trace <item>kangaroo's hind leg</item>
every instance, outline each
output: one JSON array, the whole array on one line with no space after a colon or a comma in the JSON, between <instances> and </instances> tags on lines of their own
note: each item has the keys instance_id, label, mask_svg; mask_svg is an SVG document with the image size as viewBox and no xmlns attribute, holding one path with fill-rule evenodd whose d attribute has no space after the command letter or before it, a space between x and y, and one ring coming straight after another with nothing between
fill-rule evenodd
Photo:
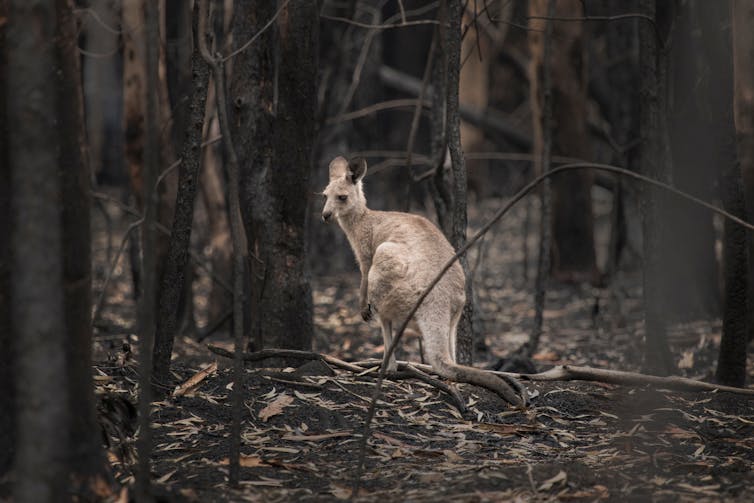
<instances>
[{"instance_id":1,"label":"kangaroo's hind leg","mask_svg":"<svg viewBox=\"0 0 754 503\"><path fill-rule=\"evenodd\" d=\"M392 329L392 321L380 317L381 327L384 345L384 351L387 352L391 345L393 340ZM397 361L394 352L390 357L388 361L387 372L393 372L397 371Z\"/></svg>"},{"instance_id":2,"label":"kangaroo's hind leg","mask_svg":"<svg viewBox=\"0 0 754 503\"><path fill-rule=\"evenodd\" d=\"M448 338L449 353L450 357L452 363L457 363L456 355L457 328L459 321L464 310L460 309L453 316L451 320Z\"/></svg>"}]
</instances>

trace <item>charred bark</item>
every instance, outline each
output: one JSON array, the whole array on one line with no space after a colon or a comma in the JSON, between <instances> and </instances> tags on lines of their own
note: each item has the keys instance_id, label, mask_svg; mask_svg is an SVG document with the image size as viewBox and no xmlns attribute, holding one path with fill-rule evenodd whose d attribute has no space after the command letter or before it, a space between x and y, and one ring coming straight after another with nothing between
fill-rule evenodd
<instances>
[{"instance_id":1,"label":"charred bark","mask_svg":"<svg viewBox=\"0 0 754 503\"><path fill-rule=\"evenodd\" d=\"M733 47L734 69L734 118L737 153L743 181L743 188L747 214L750 222L754 217L754 93L754 40L754 36L746 23L754 22L754 2L750 0L733 0ZM749 234L749 271L748 275L749 311L748 328L750 341L754 340L754 270L754 239Z\"/></svg>"},{"instance_id":2,"label":"charred bark","mask_svg":"<svg viewBox=\"0 0 754 503\"><path fill-rule=\"evenodd\" d=\"M445 21L447 17L447 7L446 2L441 2L438 13L439 24L436 35L437 45L433 56L435 60L432 66L431 77L432 84L430 118L430 149L431 161L434 167L434 174L429 182L428 187L437 217L439 227L447 237L452 236L452 222L450 215L452 204L452 197L447 179L446 169L447 143L447 57Z\"/></svg>"},{"instance_id":3,"label":"charred bark","mask_svg":"<svg viewBox=\"0 0 754 503\"><path fill-rule=\"evenodd\" d=\"M144 11L145 40L144 77L145 93L143 159L142 174L143 178L142 197L144 204L144 213L142 227L142 254L141 265L142 283L138 309L139 355L139 394L138 413L139 435L137 439L138 465L136 471L136 481L135 496L138 501L152 502L151 485L151 464L152 438L150 416L152 389L151 381L157 292L157 266L158 248L156 227L158 206L159 201L156 189L157 170L160 158L160 147L159 57L159 16L157 3L147 0L135 4Z\"/></svg>"},{"instance_id":4,"label":"charred bark","mask_svg":"<svg viewBox=\"0 0 754 503\"><path fill-rule=\"evenodd\" d=\"M267 30L250 46L235 57L230 99L235 106L234 135L238 140L238 153L241 176L241 209L246 230L252 282L252 332L255 348L270 347L305 349L310 347L313 329L311 290L305 264L305 231L312 154L316 131L317 93L318 12L315 3L300 0L291 0L275 24L276 30ZM239 46L256 34L275 14L274 3L238 7L234 32L235 46Z\"/></svg>"},{"instance_id":5,"label":"charred bark","mask_svg":"<svg viewBox=\"0 0 754 503\"><path fill-rule=\"evenodd\" d=\"M665 182L670 182L669 172L671 160L667 149L668 137L666 113L667 54L665 44L668 34L672 7L668 4L654 0L639 0L638 12L656 22L643 22L639 24L640 78L640 141L639 163L643 175ZM661 224L661 198L658 190L651 187L642 187L640 195L640 207L642 219L643 243L643 291L645 326L644 365L649 372L667 376L674 367L668 345L665 321L666 300L663 296L663 282L665 277L660 258L662 229ZM658 33L662 36L662 40L658 40Z\"/></svg>"},{"instance_id":6,"label":"charred bark","mask_svg":"<svg viewBox=\"0 0 754 503\"><path fill-rule=\"evenodd\" d=\"M202 154L202 133L209 78L209 68L199 53L197 43L191 56L192 86L188 120L184 134L179 171L178 190L168 252L162 277L159 301L159 312L155 337L153 367L153 386L157 395L163 394L172 389L169 370L174 338L178 329L179 315L187 297L191 299L189 271L189 251L193 221L194 207ZM197 34L198 3L195 7L193 32Z\"/></svg>"},{"instance_id":7,"label":"charred bark","mask_svg":"<svg viewBox=\"0 0 754 503\"><path fill-rule=\"evenodd\" d=\"M91 368L92 352L91 305L91 281L90 174L86 146L83 98L77 36L77 29L72 0L56 0L57 18L57 111L60 142L58 173L60 180L62 212L63 283L66 337L65 350L70 420L67 455L69 479L73 492L91 497L99 495L113 483L105 456L95 414L94 391Z\"/></svg>"},{"instance_id":8,"label":"charred bark","mask_svg":"<svg viewBox=\"0 0 754 503\"><path fill-rule=\"evenodd\" d=\"M737 210L744 209L750 222L754 213L754 80L753 74L754 67L754 35L751 31L751 24L754 20L754 0L732 0L733 97L733 111L738 162L742 180L743 204L733 196L741 196L731 184L738 183L737 174L734 168L728 169L724 195L734 203L738 203ZM742 276L733 277L744 270L747 258L742 256L741 249L743 237L736 229L731 229L729 239L726 232L726 259L730 258L730 266L726 262L724 324L716 377L722 383L739 386L744 384L746 375L747 346L752 337L752 314L747 312L754 303L752 296L752 256L752 237L748 235L748 273L745 280Z\"/></svg>"},{"instance_id":9,"label":"charred bark","mask_svg":"<svg viewBox=\"0 0 754 503\"><path fill-rule=\"evenodd\" d=\"M714 193L712 181L718 175L714 167L724 160L720 158L724 148L719 141L729 143L731 138L724 138L718 133L728 130L721 118L730 108L731 96L730 67L725 74L721 67L726 59L730 61L730 48L724 51L719 50L726 35L723 19L727 17L721 1L714 6L704 1L678 2L679 9L670 56L672 60L672 71L669 75L669 84L673 89L669 112L669 129L673 159L672 178L678 188L706 200L712 200ZM703 209L679 198L669 198L665 206L662 261L666 276L663 295L668 301L666 316L670 321L687 321L718 315L719 301L714 251L714 232L712 215Z\"/></svg>"},{"instance_id":10,"label":"charred bark","mask_svg":"<svg viewBox=\"0 0 754 503\"><path fill-rule=\"evenodd\" d=\"M587 84L588 78L584 28L582 21L553 21L552 50L550 62L552 78L552 153L589 160L591 154L587 124ZM594 222L591 193L594 175L589 170L552 177L552 218L551 275L558 280L568 282L599 282L594 243ZM579 17L583 15L583 4L577 0L557 0L555 10L555 15Z\"/></svg>"},{"instance_id":11,"label":"charred bark","mask_svg":"<svg viewBox=\"0 0 754 503\"><path fill-rule=\"evenodd\" d=\"M637 19L624 19L611 22L606 32L607 46L607 60L615 63L611 65L607 72L607 81L611 90L610 105L607 110L612 136L619 145L628 146L639 136L638 127L639 93L636 88L638 64ZM627 225L625 215L625 203L623 182L617 177L613 192L612 213L612 222L608 255L604 271L607 281L611 280L618 271L623 250L627 240ZM636 11L635 0L609 0L606 15L614 15ZM614 154L614 164L625 166L631 169L636 169L636 160L635 148L627 151Z\"/></svg>"},{"instance_id":12,"label":"charred bark","mask_svg":"<svg viewBox=\"0 0 754 503\"><path fill-rule=\"evenodd\" d=\"M718 382L732 386L744 386L746 377L747 343L747 268L748 264L747 253L747 232L742 227L726 219L724 226L723 257L724 287L723 330L715 377ZM741 179L741 174L737 164L733 163L725 167L720 179L722 197L725 210L741 218L745 218L746 210Z\"/></svg>"},{"instance_id":13,"label":"charred bark","mask_svg":"<svg viewBox=\"0 0 754 503\"><path fill-rule=\"evenodd\" d=\"M92 13L82 17L86 51L94 55L83 61L83 80L88 143L89 163L92 172L100 182L122 185L126 180L123 174L122 143L120 136L120 111L122 96L118 62L119 34L108 28L119 25L119 9L117 0L95 0L89 3Z\"/></svg>"},{"instance_id":14,"label":"charred bark","mask_svg":"<svg viewBox=\"0 0 754 503\"><path fill-rule=\"evenodd\" d=\"M11 324L11 250L10 239L3 239L0 243L0 411L15 411L15 384L13 368L14 340ZM0 479L11 469L15 449L16 427L16 417L14 413L7 412L0 415ZM8 146L9 125L6 107L6 81L3 77L0 81L0 180L10 180L9 145ZM9 183L1 183L0 188L0 236L11 236L11 195ZM0 75L7 75L6 41L6 25L0 26ZM0 0L0 18L7 19L8 11L7 0Z\"/></svg>"},{"instance_id":15,"label":"charred bark","mask_svg":"<svg viewBox=\"0 0 754 503\"><path fill-rule=\"evenodd\" d=\"M172 141L175 152L183 152L186 128L191 127L192 117L194 81L192 70L195 66L192 45L192 17L191 2L183 0L165 0L164 30L165 34L165 57L166 81L169 98L169 108L172 112Z\"/></svg>"},{"instance_id":16,"label":"charred bark","mask_svg":"<svg viewBox=\"0 0 754 503\"><path fill-rule=\"evenodd\" d=\"M26 399L17 401L17 426L14 499L18 501L55 501L66 492L65 465L67 437L59 432L66 431L69 423L67 374L65 366L65 322L63 288L62 232L59 223L60 184L57 155L59 126L56 121L57 101L55 67L56 14L54 1L15 0L10 2L6 40L7 57L6 90L8 123L15 126L8 131L12 216L11 246L12 250L12 323L14 327L16 394Z\"/></svg>"},{"instance_id":17,"label":"charred bark","mask_svg":"<svg viewBox=\"0 0 754 503\"><path fill-rule=\"evenodd\" d=\"M447 125L446 136L451 163L452 181L451 188L452 198L450 242L457 251L466 244L467 217L467 175L460 138L459 91L461 56L461 38L463 10L460 0L449 0L448 4L445 46L447 70ZM473 360L474 338L473 316L474 310L473 277L470 271L467 255L463 255L460 260L465 275L466 303L463 310L463 314L457 328L457 361L468 366Z\"/></svg>"},{"instance_id":18,"label":"charred bark","mask_svg":"<svg viewBox=\"0 0 754 503\"><path fill-rule=\"evenodd\" d=\"M541 173L546 163L542 156L545 146L545 135L550 137L548 148L551 153L585 159L591 158L587 125L587 68L583 23L577 19L584 14L581 2L570 0L557 0L552 6L542 0L529 3L532 25L543 28L547 17L575 17L574 21L551 21L551 37L555 42L551 43L538 31L532 31L528 34L531 57L530 70L531 101L533 120L533 150L535 154L534 173ZM543 201L543 212L551 215L543 225L548 225L549 241L541 252L550 255L544 274L565 282L598 282L600 277L597 267L593 233L594 227L591 192L594 175L587 170L576 173L567 173L553 177L548 187L544 185L542 193L549 192L551 196ZM546 73L551 84L544 83ZM548 106L551 112L544 113ZM543 124L548 119L551 125Z\"/></svg>"}]
</instances>

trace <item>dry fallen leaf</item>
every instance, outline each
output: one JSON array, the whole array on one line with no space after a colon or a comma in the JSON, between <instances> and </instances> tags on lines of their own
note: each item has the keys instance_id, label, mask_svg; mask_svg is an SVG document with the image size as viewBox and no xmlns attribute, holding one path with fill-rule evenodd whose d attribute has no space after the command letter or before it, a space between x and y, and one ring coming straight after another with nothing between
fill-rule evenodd
<instances>
[{"instance_id":1,"label":"dry fallen leaf","mask_svg":"<svg viewBox=\"0 0 754 503\"><path fill-rule=\"evenodd\" d=\"M677 366L681 369L689 369L693 368L694 364L694 350L688 350L683 352L682 356Z\"/></svg>"},{"instance_id":2,"label":"dry fallen leaf","mask_svg":"<svg viewBox=\"0 0 754 503\"><path fill-rule=\"evenodd\" d=\"M288 406L293 402L293 397L285 393L279 395L275 400L265 407L259 412L259 417L262 421L266 422L269 418L275 415L282 413L283 409Z\"/></svg>"},{"instance_id":3,"label":"dry fallen leaf","mask_svg":"<svg viewBox=\"0 0 754 503\"><path fill-rule=\"evenodd\" d=\"M184 395L188 392L191 391L208 376L216 371L218 367L217 360L204 369L196 373L190 378L176 388L173 393L173 397L179 397Z\"/></svg>"},{"instance_id":4,"label":"dry fallen leaf","mask_svg":"<svg viewBox=\"0 0 754 503\"><path fill-rule=\"evenodd\" d=\"M550 351L543 351L535 354L532 358L536 361L551 362L557 361L561 358L557 353Z\"/></svg>"},{"instance_id":5,"label":"dry fallen leaf","mask_svg":"<svg viewBox=\"0 0 754 503\"><path fill-rule=\"evenodd\" d=\"M266 465L265 461L261 458L257 456L245 455L241 455L239 461L239 466L248 468L253 467L264 466ZM219 461L219 465L229 465L229 458L224 458Z\"/></svg>"},{"instance_id":6,"label":"dry fallen leaf","mask_svg":"<svg viewBox=\"0 0 754 503\"><path fill-rule=\"evenodd\" d=\"M540 491L548 491L552 489L556 485L562 484L567 480L567 476L566 472L561 470L553 477L547 480L540 485L538 489Z\"/></svg>"},{"instance_id":7,"label":"dry fallen leaf","mask_svg":"<svg viewBox=\"0 0 754 503\"><path fill-rule=\"evenodd\" d=\"M156 480L160 484L164 484L176 473L177 469L174 469Z\"/></svg>"},{"instance_id":8,"label":"dry fallen leaf","mask_svg":"<svg viewBox=\"0 0 754 503\"><path fill-rule=\"evenodd\" d=\"M346 432L342 431L340 432L336 432L324 434L312 435L285 435L281 438L284 440L295 441L317 441L334 438L341 437L351 436L353 434L350 432Z\"/></svg>"}]
</instances>

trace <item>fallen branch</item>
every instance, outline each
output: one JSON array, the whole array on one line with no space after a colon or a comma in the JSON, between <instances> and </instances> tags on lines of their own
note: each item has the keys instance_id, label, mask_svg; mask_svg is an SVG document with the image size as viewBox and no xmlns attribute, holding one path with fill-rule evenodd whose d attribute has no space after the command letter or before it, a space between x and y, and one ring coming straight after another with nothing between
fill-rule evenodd
<instances>
[{"instance_id":1,"label":"fallen branch","mask_svg":"<svg viewBox=\"0 0 754 503\"><path fill-rule=\"evenodd\" d=\"M408 378L414 378L439 389L452 397L458 410L463 414L466 410L465 403L457 390L451 386L446 384L439 380L434 378L409 363L403 365L399 365L399 370L404 371Z\"/></svg>"},{"instance_id":2,"label":"fallen branch","mask_svg":"<svg viewBox=\"0 0 754 503\"><path fill-rule=\"evenodd\" d=\"M364 372L365 367L358 366L331 356L308 351L281 349L271 349L270 348L250 353L244 353L241 355L243 360L249 362L260 361L277 357L316 361L322 361L331 365L351 372L360 373ZM229 358L233 358L233 354L229 351L223 348L212 345L207 345L208 349L212 352L218 355Z\"/></svg>"},{"instance_id":3,"label":"fallen branch","mask_svg":"<svg viewBox=\"0 0 754 503\"><path fill-rule=\"evenodd\" d=\"M553 381L560 381L581 380L623 385L650 385L660 388L665 388L680 391L720 391L754 396L754 389L748 388L740 388L712 383L676 376L663 377L631 372L570 365L560 365L546 371L534 374L520 374L489 371L493 374L525 380L542 382Z\"/></svg>"},{"instance_id":4,"label":"fallen branch","mask_svg":"<svg viewBox=\"0 0 754 503\"><path fill-rule=\"evenodd\" d=\"M363 366L350 363L332 356L308 351L280 349L269 348L251 353L242 353L242 359L247 362L258 361L274 358L291 358L314 361L321 361L336 367L362 376L367 374L370 368L376 368L376 364ZM464 402L457 390L417 368L415 364L407 362L400 362L399 371L388 375L391 380L416 379L428 384L449 395L460 412L466 411ZM208 344L208 349L217 355L233 359L233 353L223 348Z\"/></svg>"},{"instance_id":5,"label":"fallen branch","mask_svg":"<svg viewBox=\"0 0 754 503\"><path fill-rule=\"evenodd\" d=\"M579 380L629 386L634 385L650 385L655 387L680 391L690 391L727 392L746 395L754 395L754 388L740 388L722 385L676 376L661 377L634 372L569 365L560 365L543 372L530 374L487 370L487 372L501 377L533 382L547 382ZM397 360L399 368L410 365L423 372L432 372L432 368L428 365L399 360ZM382 359L367 359L351 363L364 368L380 364Z\"/></svg>"}]
</instances>

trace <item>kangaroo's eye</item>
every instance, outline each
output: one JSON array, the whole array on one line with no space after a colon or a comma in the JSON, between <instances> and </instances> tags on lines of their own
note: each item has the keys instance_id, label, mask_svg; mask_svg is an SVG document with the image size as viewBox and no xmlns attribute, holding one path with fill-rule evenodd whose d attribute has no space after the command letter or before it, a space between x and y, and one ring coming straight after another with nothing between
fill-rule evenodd
<instances>
[{"instance_id":1,"label":"kangaroo's eye","mask_svg":"<svg viewBox=\"0 0 754 503\"><path fill-rule=\"evenodd\" d=\"M338 195L338 200L344 202L347 200L348 196L346 195Z\"/></svg>"}]
</instances>

